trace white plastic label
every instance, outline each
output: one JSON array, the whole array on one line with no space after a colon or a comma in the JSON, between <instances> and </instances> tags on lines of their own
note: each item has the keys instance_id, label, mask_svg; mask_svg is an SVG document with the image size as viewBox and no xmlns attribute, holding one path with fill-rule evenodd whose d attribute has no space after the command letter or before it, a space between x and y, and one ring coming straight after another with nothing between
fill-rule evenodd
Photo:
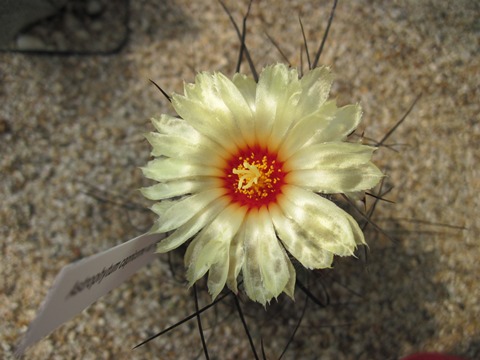
<instances>
[{"instance_id":1,"label":"white plastic label","mask_svg":"<svg viewBox=\"0 0 480 360\"><path fill-rule=\"evenodd\" d=\"M57 276L52 287L48 293L34 320L30 325L27 332L18 344L16 355L21 356L27 348L47 335L59 326L70 319L104 295L128 279L138 270L152 261L155 257L156 243L163 238L164 234L144 234L101 253L96 254L64 267Z\"/></svg>"}]
</instances>

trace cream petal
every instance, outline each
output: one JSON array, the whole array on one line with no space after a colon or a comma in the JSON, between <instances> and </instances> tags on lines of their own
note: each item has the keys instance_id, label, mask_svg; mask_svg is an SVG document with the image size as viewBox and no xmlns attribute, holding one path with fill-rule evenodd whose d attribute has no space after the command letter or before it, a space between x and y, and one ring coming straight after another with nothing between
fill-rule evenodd
<instances>
[{"instance_id":1,"label":"cream petal","mask_svg":"<svg viewBox=\"0 0 480 360\"><path fill-rule=\"evenodd\" d=\"M216 238L214 239L204 239L202 235L203 230L190 244L186 250L193 249L189 251L191 252L195 250L197 252L197 256L188 260L186 255L185 260L187 268L187 279L190 287L200 278L204 276L213 264L224 261L227 265L222 267L226 270L225 273L224 280L226 280L226 271L228 271L228 242L222 241Z\"/></svg>"},{"instance_id":2,"label":"cream petal","mask_svg":"<svg viewBox=\"0 0 480 360\"><path fill-rule=\"evenodd\" d=\"M297 107L298 111L296 115L299 119L318 111L328 98L332 83L334 79L334 75L328 67L322 66L323 67L318 67L306 73L300 80L302 90L302 94Z\"/></svg>"},{"instance_id":3,"label":"cream petal","mask_svg":"<svg viewBox=\"0 0 480 360\"><path fill-rule=\"evenodd\" d=\"M305 267L309 269L321 269L330 267L333 260L333 253L323 248L322 243L322 238L318 236L314 237L299 226L296 222L285 216L277 205L269 207L270 214L277 234L287 250ZM286 206L296 206L288 202Z\"/></svg>"},{"instance_id":4,"label":"cream petal","mask_svg":"<svg viewBox=\"0 0 480 360\"><path fill-rule=\"evenodd\" d=\"M367 245L364 236L363 232L360 227L358 223L351 215L347 213L347 218L349 222L352 229L353 234L355 243L358 245Z\"/></svg>"},{"instance_id":5,"label":"cream petal","mask_svg":"<svg viewBox=\"0 0 480 360\"><path fill-rule=\"evenodd\" d=\"M229 268L229 250L231 241L239 229L242 223L247 210L245 207L240 208L236 205L231 205L223 210L209 225L204 228L188 247L185 256L185 264L187 267L187 279L191 285L210 270L208 285L210 293L214 299L225 285Z\"/></svg>"},{"instance_id":6,"label":"cream petal","mask_svg":"<svg viewBox=\"0 0 480 360\"><path fill-rule=\"evenodd\" d=\"M267 209L262 207L259 211L255 210L250 211L246 220L245 239L245 259L242 270L245 288L247 295L253 300L265 304L270 301L272 297L277 297L280 293L284 291L290 277L288 262L289 261L277 238Z\"/></svg>"},{"instance_id":7,"label":"cream petal","mask_svg":"<svg viewBox=\"0 0 480 360\"><path fill-rule=\"evenodd\" d=\"M167 210L177 202L179 200L163 200L163 201L155 203L150 209L156 214L159 216L163 216L164 212Z\"/></svg>"},{"instance_id":8,"label":"cream petal","mask_svg":"<svg viewBox=\"0 0 480 360\"><path fill-rule=\"evenodd\" d=\"M235 118L239 116L244 116L248 117L249 112L251 117L251 110L243 96L236 86L230 80L220 73L211 74L207 73L201 73L196 76L195 85L185 86L185 96L174 95L172 98L172 103L177 113L193 126L196 130L228 149L231 144L235 143L239 146L243 145L243 138L238 137L239 126ZM238 112L232 112L228 105L237 102L235 110L241 110Z\"/></svg>"},{"instance_id":9,"label":"cream petal","mask_svg":"<svg viewBox=\"0 0 480 360\"><path fill-rule=\"evenodd\" d=\"M368 163L371 159L373 151L377 148L356 143L336 142L331 142L327 143L317 144L302 148L298 151L285 162L284 167L285 171L309 169L323 169L350 168Z\"/></svg>"},{"instance_id":10,"label":"cream petal","mask_svg":"<svg viewBox=\"0 0 480 360\"><path fill-rule=\"evenodd\" d=\"M259 259L259 253L256 242L260 236L259 232L261 232L257 219L258 217L258 210L252 210L247 216L245 226L245 242L244 247L245 251L244 260L242 266L243 282L247 296L251 299L264 305L272 299L274 295L264 287L260 262L266 259ZM259 241L265 241L265 236Z\"/></svg>"},{"instance_id":11,"label":"cream petal","mask_svg":"<svg viewBox=\"0 0 480 360\"><path fill-rule=\"evenodd\" d=\"M184 95L190 99L195 100L201 102L207 102L213 99L215 101L219 101L219 93L215 90L214 77L215 76L213 73L205 72L199 72L195 77L195 83L189 83L184 85Z\"/></svg>"},{"instance_id":12,"label":"cream petal","mask_svg":"<svg viewBox=\"0 0 480 360\"><path fill-rule=\"evenodd\" d=\"M164 232L173 230L184 224L196 214L202 211L213 201L221 197L225 192L225 190L218 188L214 188L187 197L174 203L170 208L164 211L163 216L159 219L160 223L156 232Z\"/></svg>"},{"instance_id":13,"label":"cream petal","mask_svg":"<svg viewBox=\"0 0 480 360\"><path fill-rule=\"evenodd\" d=\"M298 77L298 72L294 69L288 70L288 82L277 101L275 117L269 139L268 140L268 148L272 151L277 151L279 146L280 145L290 129L292 128L299 117L297 116L298 110L298 104L302 95L302 91Z\"/></svg>"},{"instance_id":14,"label":"cream petal","mask_svg":"<svg viewBox=\"0 0 480 360\"><path fill-rule=\"evenodd\" d=\"M284 191L285 197L279 201L279 205L283 213L290 219L298 224L299 228L305 232L305 236L315 241L324 249L341 256L353 255L356 243L349 217L347 213L332 202L318 195L294 186L285 186Z\"/></svg>"},{"instance_id":15,"label":"cream petal","mask_svg":"<svg viewBox=\"0 0 480 360\"><path fill-rule=\"evenodd\" d=\"M149 187L145 187L140 189L143 196L151 200L161 200L179 196L199 191L200 190L205 190L221 186L220 180L213 178L208 178L200 180L179 180L156 184Z\"/></svg>"},{"instance_id":16,"label":"cream petal","mask_svg":"<svg viewBox=\"0 0 480 360\"><path fill-rule=\"evenodd\" d=\"M288 128L293 120L293 114L301 91L297 70L290 70L283 64L277 64L265 68L260 75L257 87L255 103L255 109L256 120L255 124L256 138L258 143L265 143L267 139L269 143L274 142L276 137L285 132ZM275 125L275 134L271 137L271 132Z\"/></svg>"},{"instance_id":17,"label":"cream petal","mask_svg":"<svg viewBox=\"0 0 480 360\"><path fill-rule=\"evenodd\" d=\"M142 171L145 177L159 182L187 178L193 178L201 176L211 176L215 177L222 176L222 170L212 167L199 164L195 164L185 160L170 158L159 158L148 162L147 166L141 168Z\"/></svg>"},{"instance_id":18,"label":"cream petal","mask_svg":"<svg viewBox=\"0 0 480 360\"><path fill-rule=\"evenodd\" d=\"M252 112L255 111L255 106L256 88L257 84L254 79L243 74L237 73L233 77L232 81L238 89L242 94L245 100L249 106Z\"/></svg>"},{"instance_id":19,"label":"cream petal","mask_svg":"<svg viewBox=\"0 0 480 360\"><path fill-rule=\"evenodd\" d=\"M207 286L213 302L221 291L222 291L225 286L228 273L229 265L228 249L222 247L221 251L217 255L217 262L213 263L209 268ZM190 283L193 285L194 281Z\"/></svg>"},{"instance_id":20,"label":"cream petal","mask_svg":"<svg viewBox=\"0 0 480 360\"><path fill-rule=\"evenodd\" d=\"M165 156L183 159L187 159L193 162L210 166L222 167L224 164L224 159L220 156L225 154L223 151L219 151L218 145L209 146L203 142L194 143L187 139L179 136L166 135L153 132L144 135L152 146L152 150L151 155L156 157Z\"/></svg>"},{"instance_id":21,"label":"cream petal","mask_svg":"<svg viewBox=\"0 0 480 360\"><path fill-rule=\"evenodd\" d=\"M310 139L315 136L316 133L320 133L329 126L329 123L334 119L337 109L335 101L327 101L319 110L298 120L294 127L290 130L279 148L279 158L286 159L307 143L309 143Z\"/></svg>"},{"instance_id":22,"label":"cream petal","mask_svg":"<svg viewBox=\"0 0 480 360\"><path fill-rule=\"evenodd\" d=\"M254 119L254 114L248 102L244 97L241 91L237 88L233 82L221 74L217 74L217 87L224 103L228 108L231 113L231 115L235 121L236 126L240 131L242 138L246 140L246 145L250 146L254 146L254 136L253 136L255 128ZM237 137L238 139L238 132Z\"/></svg>"},{"instance_id":23,"label":"cream petal","mask_svg":"<svg viewBox=\"0 0 480 360\"><path fill-rule=\"evenodd\" d=\"M287 260L288 269L289 273L289 279L285 287L284 291L293 301L294 299L294 295L296 280L296 272L294 267L290 260ZM289 256L285 253L285 256L287 257ZM286 251L282 249L284 248L281 249L285 252Z\"/></svg>"},{"instance_id":24,"label":"cream petal","mask_svg":"<svg viewBox=\"0 0 480 360\"><path fill-rule=\"evenodd\" d=\"M316 131L320 131L326 127L335 114L336 108L334 101L325 103L328 97L332 82L334 77L329 68L325 67L320 67L308 72L303 78L298 81L298 74L290 70L290 75L294 77L288 87L284 90L285 94L279 101L282 105L278 112L282 116L277 116L271 132L272 139L268 140L271 144L272 150L277 150L281 143L287 142L284 154L290 153L298 148L310 138Z\"/></svg>"},{"instance_id":25,"label":"cream petal","mask_svg":"<svg viewBox=\"0 0 480 360\"><path fill-rule=\"evenodd\" d=\"M208 288L213 300L214 300L224 287L226 282L232 284L231 280L230 283L228 280L231 275L230 268L236 268L239 263L239 259L235 257L232 258L232 256L240 256L240 260L243 254L232 253L232 244L234 240L232 240L229 247L226 251L225 256L216 263L212 265L209 271L208 280L207 284ZM244 218L246 211L240 214L235 214L235 216L240 216ZM241 264L238 268L237 277L239 272L241 269ZM235 279L235 284L234 289L236 289L236 276ZM231 264L233 260L234 264ZM236 273L237 269L234 270ZM230 290L232 288L229 286ZM243 243L242 248L243 250Z\"/></svg>"},{"instance_id":26,"label":"cream petal","mask_svg":"<svg viewBox=\"0 0 480 360\"><path fill-rule=\"evenodd\" d=\"M230 112L221 99L213 98L208 102L204 103L185 97L175 94L172 98L172 104L179 115L201 134L205 137L220 145L228 152L233 152L237 147L243 143L243 139L238 137L238 130ZM216 103L212 100L218 100L222 104Z\"/></svg>"},{"instance_id":27,"label":"cream petal","mask_svg":"<svg viewBox=\"0 0 480 360\"><path fill-rule=\"evenodd\" d=\"M229 254L230 261L228 274L227 281L227 285L236 295L238 292L237 283L237 279L243 265L245 256L245 251L244 247L245 239L245 226L241 226L238 232L233 239L230 245Z\"/></svg>"},{"instance_id":28,"label":"cream petal","mask_svg":"<svg viewBox=\"0 0 480 360\"><path fill-rule=\"evenodd\" d=\"M196 234L214 219L229 203L226 197L223 197L216 200L205 209L193 217L187 222L174 231L173 233L163 240L157 245L157 253L165 253L174 249L181 245ZM154 233L159 232L156 230L161 224L160 219L149 232Z\"/></svg>"},{"instance_id":29,"label":"cream petal","mask_svg":"<svg viewBox=\"0 0 480 360\"><path fill-rule=\"evenodd\" d=\"M224 76L218 73L201 72L196 75L194 84L189 84L185 86L185 97L198 102L202 103L207 104L214 109L225 109L225 105L223 102L222 95L218 88L218 76Z\"/></svg>"},{"instance_id":30,"label":"cream petal","mask_svg":"<svg viewBox=\"0 0 480 360\"><path fill-rule=\"evenodd\" d=\"M384 175L373 163L369 163L345 168L331 168L319 169L297 170L292 171L285 176L285 181L290 184L305 188L316 192L329 194L360 191L370 189L377 185Z\"/></svg>"},{"instance_id":31,"label":"cream petal","mask_svg":"<svg viewBox=\"0 0 480 360\"><path fill-rule=\"evenodd\" d=\"M324 130L315 133L315 134L306 145L310 145L310 144L345 140L349 134L353 133L358 126L361 120L362 112L360 105L356 104L357 105L349 105L339 108L334 118Z\"/></svg>"},{"instance_id":32,"label":"cream petal","mask_svg":"<svg viewBox=\"0 0 480 360\"><path fill-rule=\"evenodd\" d=\"M152 118L152 123L157 131L161 134L176 136L179 136L183 138L188 140L189 142L197 144L201 141L205 141L205 139L202 139L202 135L192 127L184 120L180 118L164 114L159 118Z\"/></svg>"}]
</instances>

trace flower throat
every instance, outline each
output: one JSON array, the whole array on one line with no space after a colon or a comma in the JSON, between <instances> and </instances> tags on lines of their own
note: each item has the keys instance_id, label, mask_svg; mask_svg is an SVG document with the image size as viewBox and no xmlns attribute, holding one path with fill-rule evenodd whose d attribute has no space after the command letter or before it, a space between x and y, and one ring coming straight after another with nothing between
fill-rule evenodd
<instances>
[{"instance_id":1,"label":"flower throat","mask_svg":"<svg viewBox=\"0 0 480 360\"><path fill-rule=\"evenodd\" d=\"M283 163L278 160L276 155L258 147L248 148L243 151L239 151L236 155L232 157L225 169L225 186L233 200L243 205L247 205L251 208L258 208L276 201L277 196L281 193L281 189L284 184L284 180L285 174L283 170Z\"/></svg>"}]
</instances>

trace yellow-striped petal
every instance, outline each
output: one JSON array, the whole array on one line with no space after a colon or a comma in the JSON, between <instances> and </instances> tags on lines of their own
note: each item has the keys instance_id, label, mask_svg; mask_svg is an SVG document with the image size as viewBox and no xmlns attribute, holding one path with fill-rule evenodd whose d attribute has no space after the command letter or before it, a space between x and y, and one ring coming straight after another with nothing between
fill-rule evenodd
<instances>
[{"instance_id":1,"label":"yellow-striped petal","mask_svg":"<svg viewBox=\"0 0 480 360\"><path fill-rule=\"evenodd\" d=\"M314 237L309 233L301 228L299 224L284 215L277 204L269 208L276 232L287 250L291 254L305 267L309 269L318 269L329 268L333 261L333 253L322 246L322 238L320 233ZM286 206L293 206L289 204Z\"/></svg>"},{"instance_id":2,"label":"yellow-striped petal","mask_svg":"<svg viewBox=\"0 0 480 360\"><path fill-rule=\"evenodd\" d=\"M294 185L317 192L329 194L360 191L373 188L385 175L372 163L370 162L362 165L336 169L334 168L317 169L297 170L291 171L286 178L288 183Z\"/></svg>"},{"instance_id":3,"label":"yellow-striped petal","mask_svg":"<svg viewBox=\"0 0 480 360\"><path fill-rule=\"evenodd\" d=\"M185 160L172 158L158 158L148 162L146 167L141 168L144 175L147 178L161 182L179 179L193 178L203 176L217 177L222 175L222 171L220 169L203 165Z\"/></svg>"},{"instance_id":4,"label":"yellow-striped petal","mask_svg":"<svg viewBox=\"0 0 480 360\"><path fill-rule=\"evenodd\" d=\"M267 208L262 208L258 211L252 210L248 215L246 222L245 247L245 260L242 268L246 293L250 298L263 304L264 305L274 297L276 298L285 288L289 280L290 276L289 268L287 262L289 261L280 245L275 233Z\"/></svg>"},{"instance_id":5,"label":"yellow-striped petal","mask_svg":"<svg viewBox=\"0 0 480 360\"><path fill-rule=\"evenodd\" d=\"M225 197L216 200L209 206L186 222L186 223L177 228L173 233L163 240L157 245L157 253L165 253L174 249L181 245L195 235L215 218L229 203ZM150 231L152 233L158 233L157 229L162 225L160 218L155 224Z\"/></svg>"},{"instance_id":6,"label":"yellow-striped petal","mask_svg":"<svg viewBox=\"0 0 480 360\"><path fill-rule=\"evenodd\" d=\"M179 180L161 183L140 189L142 195L151 200L161 200L193 193L201 190L205 190L220 186L219 180L210 178L192 180L194 179Z\"/></svg>"},{"instance_id":7,"label":"yellow-striped petal","mask_svg":"<svg viewBox=\"0 0 480 360\"><path fill-rule=\"evenodd\" d=\"M214 299L225 285L229 268L229 250L231 242L243 221L247 209L233 205L223 210L208 226L204 228L196 238L192 242L187 249L184 260L187 267L187 279L191 285L201 277L209 270L211 269L208 284L210 293ZM210 268L215 265L213 269Z\"/></svg>"},{"instance_id":8,"label":"yellow-striped petal","mask_svg":"<svg viewBox=\"0 0 480 360\"><path fill-rule=\"evenodd\" d=\"M356 243L352 228L348 219L349 215L343 210L332 202L322 197L310 192L294 186L289 186L285 191L285 197L279 201L279 205L282 211L289 219L298 224L298 229L302 229L305 234L300 236L304 236L316 242L318 246L337 255L343 256L352 255L356 247Z\"/></svg>"},{"instance_id":9,"label":"yellow-striped petal","mask_svg":"<svg viewBox=\"0 0 480 360\"><path fill-rule=\"evenodd\" d=\"M173 203L171 207L164 211L161 222L156 232L166 232L177 228L185 223L189 220L196 214L202 211L213 201L221 197L226 192L222 189L215 188L195 194Z\"/></svg>"},{"instance_id":10,"label":"yellow-striped petal","mask_svg":"<svg viewBox=\"0 0 480 360\"><path fill-rule=\"evenodd\" d=\"M377 148L356 143L336 142L328 142L304 147L291 156L285 163L285 171L312 169L345 169L365 164L370 162L373 152Z\"/></svg>"}]
</instances>

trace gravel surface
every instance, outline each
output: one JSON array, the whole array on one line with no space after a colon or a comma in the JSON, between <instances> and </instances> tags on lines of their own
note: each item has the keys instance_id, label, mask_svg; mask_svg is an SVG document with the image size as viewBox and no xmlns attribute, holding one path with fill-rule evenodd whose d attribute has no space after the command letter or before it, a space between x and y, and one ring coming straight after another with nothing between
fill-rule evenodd
<instances>
[{"instance_id":1,"label":"gravel surface","mask_svg":"<svg viewBox=\"0 0 480 360\"><path fill-rule=\"evenodd\" d=\"M367 230L368 260L339 259L332 270L301 275L304 283L321 299L329 295L330 305L324 308L309 301L302 322L283 359L396 359L417 351L438 351L480 359L479 221L480 189L480 103L480 4L474 1L410 0L340 0L320 63L331 65L337 76L333 92L339 104L360 102L364 108L364 135L379 140L407 110L418 95L423 94L409 117L386 143L396 145L397 152L385 147L377 151L375 161L385 170L394 189L386 196L396 204L379 203L374 218L394 242L372 229ZM15 345L25 332L58 272L66 264L109 248L146 231L154 219L137 189L147 184L138 168L148 162L150 149L142 134L151 129L149 117L173 110L148 79L156 81L168 92L182 92L183 81L192 82L197 71L208 70L234 74L239 45L234 29L217 1L130 1L128 44L110 56L0 53L0 195L0 233L3 260L0 267L0 358L12 359ZM179 253L170 258L166 254L27 351L25 359L191 359L204 357L196 323L192 321L132 352L134 345L195 311L192 293L185 286ZM248 25L247 45L258 69L273 62L284 61L264 32L277 41L293 66L300 66L299 55L302 39L297 17L300 13L312 52L318 46L327 22L331 1L261 1L253 3ZM260 355L262 341L267 359L278 359L304 308L305 294L297 287L295 304L283 297L267 308L239 299L257 351ZM249 359L254 358L231 295L202 317L211 359ZM110 49L112 37L95 35L82 43L81 51ZM248 2L226 1L239 22ZM201 306L210 303L203 282L198 285ZM103 30L118 20L115 16L105 16Z\"/></svg>"}]
</instances>

